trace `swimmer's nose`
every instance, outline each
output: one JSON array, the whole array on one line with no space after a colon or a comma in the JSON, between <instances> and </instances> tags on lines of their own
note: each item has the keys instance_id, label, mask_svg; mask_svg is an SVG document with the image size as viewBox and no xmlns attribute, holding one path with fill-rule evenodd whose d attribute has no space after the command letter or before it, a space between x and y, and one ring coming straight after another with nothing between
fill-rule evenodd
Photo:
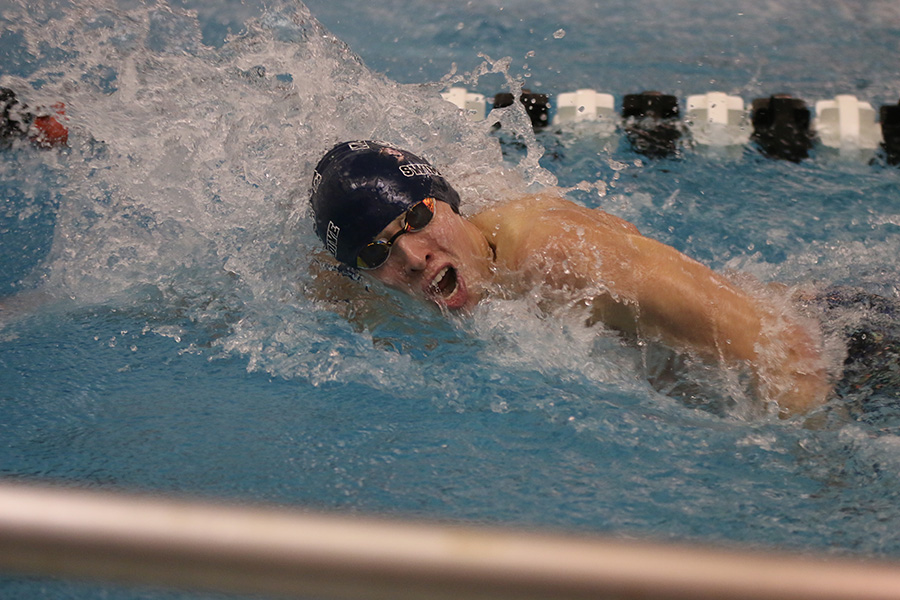
<instances>
[{"instance_id":1,"label":"swimmer's nose","mask_svg":"<svg viewBox=\"0 0 900 600\"><path fill-rule=\"evenodd\" d=\"M395 240L393 247L393 253L398 254L402 259L405 270L412 272L423 271L426 267L431 256L428 241L424 236L419 236L415 232L402 235Z\"/></svg>"}]
</instances>

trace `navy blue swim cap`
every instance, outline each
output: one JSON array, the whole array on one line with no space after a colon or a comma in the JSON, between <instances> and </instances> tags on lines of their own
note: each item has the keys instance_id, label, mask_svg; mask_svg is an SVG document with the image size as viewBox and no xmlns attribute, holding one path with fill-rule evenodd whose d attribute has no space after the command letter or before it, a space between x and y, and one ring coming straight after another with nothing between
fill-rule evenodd
<instances>
[{"instance_id":1,"label":"navy blue swim cap","mask_svg":"<svg viewBox=\"0 0 900 600\"><path fill-rule=\"evenodd\" d=\"M460 200L458 194L433 166L420 157L382 142L368 141L353 141L339 144L327 153L319 162L314 171L310 200L314 212L316 232L330 253L343 263L355 267L358 252L368 244L389 224L412 206L425 198L432 197L448 204L458 213Z\"/></svg>"}]
</instances>

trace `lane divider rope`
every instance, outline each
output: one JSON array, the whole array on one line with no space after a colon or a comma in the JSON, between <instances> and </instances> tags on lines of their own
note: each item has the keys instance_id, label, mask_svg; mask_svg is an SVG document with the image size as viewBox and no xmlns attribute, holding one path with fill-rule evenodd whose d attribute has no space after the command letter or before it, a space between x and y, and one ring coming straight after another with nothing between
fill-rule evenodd
<instances>
[{"instance_id":1,"label":"lane divider rope","mask_svg":"<svg viewBox=\"0 0 900 600\"><path fill-rule=\"evenodd\" d=\"M614 95L586 88L559 94L552 100L550 95L523 90L518 99L524 106L536 131L591 122L590 134L600 138L613 137L619 129L624 132L635 151L653 157L674 156L683 140L693 147L733 149L753 143L767 156L796 162L808 158L812 149L818 146L845 159L871 161L880 150L888 164L900 165L900 105L883 105L878 112L868 103L848 93L817 101L811 110L804 100L784 94L755 99L747 106L742 97L715 91L687 96L684 116L676 96L653 91L625 95L617 113ZM510 93L498 93L489 101L484 95L459 87L452 87L442 95L474 120L484 120L492 109L509 106L517 99Z\"/></svg>"}]
</instances>

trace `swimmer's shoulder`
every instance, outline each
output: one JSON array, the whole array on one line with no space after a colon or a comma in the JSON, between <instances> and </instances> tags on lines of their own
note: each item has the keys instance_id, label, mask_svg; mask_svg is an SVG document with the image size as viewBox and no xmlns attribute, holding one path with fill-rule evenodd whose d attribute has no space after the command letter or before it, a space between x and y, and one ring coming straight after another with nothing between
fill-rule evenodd
<instances>
[{"instance_id":1,"label":"swimmer's shoulder","mask_svg":"<svg viewBox=\"0 0 900 600\"><path fill-rule=\"evenodd\" d=\"M518 266L519 259L530 251L530 244L535 243L535 234L546 228L543 222L547 212L560 206L562 199L540 196L526 196L492 206L469 218L481 232L489 242L498 261L515 270Z\"/></svg>"},{"instance_id":2,"label":"swimmer's shoulder","mask_svg":"<svg viewBox=\"0 0 900 600\"><path fill-rule=\"evenodd\" d=\"M605 235L640 235L638 229L629 222L599 209L590 209L577 204L558 193L549 191L539 194L524 196L486 209L470 218L495 248L505 247L518 250L530 243L535 243L548 237L559 238L572 231L571 226L595 230Z\"/></svg>"},{"instance_id":3,"label":"swimmer's shoulder","mask_svg":"<svg viewBox=\"0 0 900 600\"><path fill-rule=\"evenodd\" d=\"M488 233L495 237L502 231L507 232L511 230L520 231L533 224L534 220L546 211L551 210L559 204L559 199L537 196L526 196L492 206L478 213L470 218L483 232Z\"/></svg>"}]
</instances>

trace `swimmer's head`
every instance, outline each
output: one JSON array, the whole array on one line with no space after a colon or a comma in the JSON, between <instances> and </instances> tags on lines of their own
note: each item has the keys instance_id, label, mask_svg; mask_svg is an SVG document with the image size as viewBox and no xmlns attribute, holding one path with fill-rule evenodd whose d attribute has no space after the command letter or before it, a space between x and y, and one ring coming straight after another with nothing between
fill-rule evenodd
<instances>
[{"instance_id":1,"label":"swimmer's head","mask_svg":"<svg viewBox=\"0 0 900 600\"><path fill-rule=\"evenodd\" d=\"M330 253L343 263L355 267L358 253L395 219L414 205L426 198L434 198L450 205L455 212L459 212L459 195L432 165L420 157L382 142L368 141L343 142L326 154L315 168L310 197L315 219L315 231Z\"/></svg>"}]
</instances>

